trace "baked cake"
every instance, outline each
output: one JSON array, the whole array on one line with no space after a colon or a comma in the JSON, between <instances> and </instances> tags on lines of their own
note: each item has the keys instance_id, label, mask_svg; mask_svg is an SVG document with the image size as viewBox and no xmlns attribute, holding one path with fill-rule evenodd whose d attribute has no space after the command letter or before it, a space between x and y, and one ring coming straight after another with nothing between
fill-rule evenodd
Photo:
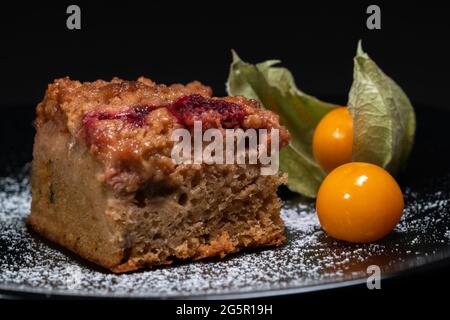
<instances>
[{"instance_id":1,"label":"baked cake","mask_svg":"<svg viewBox=\"0 0 450 320\"><path fill-rule=\"evenodd\" d=\"M43 101L37 105L36 128L31 178L32 204L28 222L38 233L95 263L118 273L161 264L168 264L177 259L198 259L215 256L223 257L242 248L279 245L285 240L283 223L280 217L280 202L276 193L278 186L286 181L285 174L261 175L260 164L176 164L170 156L174 143L171 138L173 131L178 128L192 129L194 120L202 121L203 128L254 128L279 129L281 147L289 142L289 132L279 124L278 115L260 108L258 102L241 97L212 98L211 89L196 81L188 84L158 85L146 78L140 78L136 81L126 81L116 78L109 82L100 80L86 84L62 78L49 85Z\"/></svg>"}]
</instances>

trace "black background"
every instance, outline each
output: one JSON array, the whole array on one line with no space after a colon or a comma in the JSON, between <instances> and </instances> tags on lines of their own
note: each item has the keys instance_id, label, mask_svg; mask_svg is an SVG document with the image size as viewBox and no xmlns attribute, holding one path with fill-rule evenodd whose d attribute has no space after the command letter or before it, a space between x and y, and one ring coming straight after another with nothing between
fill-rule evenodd
<instances>
[{"instance_id":1,"label":"black background","mask_svg":"<svg viewBox=\"0 0 450 320\"><path fill-rule=\"evenodd\" d=\"M174 2L77 2L82 11L82 30L70 30L66 28L66 8L70 3L59 2L52 5L17 2L1 6L0 27L0 107L33 108L42 98L47 84L56 78L65 76L84 81L90 81L100 78L109 79L115 76L132 80L143 74L161 83L186 82L196 79L210 85L219 96L225 94L225 83L231 58L230 48L234 48L245 61L254 62L275 58L280 60L293 72L299 87L308 93L322 97L337 97L335 102L345 103L352 79L352 61L358 40L362 38L364 48L386 73L396 80L404 89L414 104L450 108L448 101L450 61L449 39L450 23L447 9L441 4L428 1L420 4L409 2L384 3L380 2L347 1L339 4L314 1L298 1L287 4L278 1L270 3L256 2L252 4L242 2L198 2L181 5ZM427 270L418 275L407 276L387 282L381 291L405 294L412 296L432 296L433 289L450 284L447 266L441 266L433 271ZM317 300L347 296L361 296L365 298L375 295L360 287L306 295L307 299ZM371 30L366 29L366 7L373 3L381 7L382 30Z\"/></svg>"},{"instance_id":2,"label":"black background","mask_svg":"<svg viewBox=\"0 0 450 320\"><path fill-rule=\"evenodd\" d=\"M133 80L142 74L160 83L187 82L197 79L213 87L216 95L225 95L225 83L231 58L230 49L234 48L245 61L254 62L276 58L293 71L299 87L308 93L322 97L341 97L338 102L345 103L352 79L353 58L358 40L362 38L364 48L386 73L396 80L415 103L446 107L449 81L450 61L449 39L450 23L447 10L440 3L382 2L347 1L340 3L311 1L271 2L195 2L185 3L149 1L141 2L73 2L81 7L82 30L70 30L66 29L66 8L69 3L57 2L51 5L17 2L11 7L3 7L1 16L0 85L2 97L0 105L34 104L41 99L47 84L56 78L65 76L84 81L91 81L99 78L110 79L114 76ZM382 30L368 30L366 26L366 7L374 2L381 7Z\"/></svg>"}]
</instances>

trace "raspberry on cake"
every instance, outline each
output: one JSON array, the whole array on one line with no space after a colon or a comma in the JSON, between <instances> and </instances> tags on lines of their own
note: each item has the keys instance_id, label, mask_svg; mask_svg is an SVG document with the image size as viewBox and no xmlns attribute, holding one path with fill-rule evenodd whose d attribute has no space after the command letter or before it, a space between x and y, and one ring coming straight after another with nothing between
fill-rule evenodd
<instances>
[{"instance_id":1,"label":"raspberry on cake","mask_svg":"<svg viewBox=\"0 0 450 320\"><path fill-rule=\"evenodd\" d=\"M36 134L33 153L32 176L32 207L28 222L39 233L89 260L115 272L125 272L160 264L168 264L177 259L197 259L215 256L223 257L227 254L248 247L279 245L285 240L283 223L280 217L280 202L276 193L278 186L286 181L286 175L260 175L261 164L177 164L170 158L174 143L170 137L177 128L192 129L194 121L202 121L203 130L214 127L223 130L232 128L279 129L280 147L289 143L289 132L279 124L278 115L260 108L258 102L240 97L213 98L210 88L196 81L185 85L158 85L146 78L140 78L136 81L126 81L116 78L109 82L99 80L91 83L81 83L64 77L50 84L43 100L37 107Z\"/></svg>"}]
</instances>

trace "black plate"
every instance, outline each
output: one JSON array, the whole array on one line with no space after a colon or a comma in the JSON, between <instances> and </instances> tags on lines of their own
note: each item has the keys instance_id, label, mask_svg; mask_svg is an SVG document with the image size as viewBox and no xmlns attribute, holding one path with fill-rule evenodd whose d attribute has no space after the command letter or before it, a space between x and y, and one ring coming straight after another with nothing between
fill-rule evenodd
<instances>
[{"instance_id":1,"label":"black plate","mask_svg":"<svg viewBox=\"0 0 450 320\"><path fill-rule=\"evenodd\" d=\"M399 179L405 195L405 214L394 232L379 243L361 245L338 242L330 238L322 232L314 212L314 203L284 190L279 191L285 202L282 213L287 226L288 242L282 247L235 254L225 259L186 263L123 275L115 275L84 261L73 254L49 242L32 232L25 226L24 219L29 212L28 163L31 159L32 142L34 131L32 127L33 108L4 108L0 120L1 135L0 182L0 292L12 295L33 295L166 298L179 297L193 298L198 297L221 298L253 297L302 292L362 283L367 279L367 267L374 264L379 266L384 277L394 276L437 262L450 261L450 145L447 140L449 114L438 109L422 107L417 108L418 127L416 144L406 170Z\"/></svg>"}]
</instances>

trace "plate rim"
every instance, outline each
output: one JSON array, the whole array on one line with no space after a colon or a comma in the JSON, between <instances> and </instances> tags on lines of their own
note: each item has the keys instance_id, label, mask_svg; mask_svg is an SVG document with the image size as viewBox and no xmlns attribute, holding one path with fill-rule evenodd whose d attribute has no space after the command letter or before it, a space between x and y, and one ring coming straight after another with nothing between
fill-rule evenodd
<instances>
[{"instance_id":1,"label":"plate rim","mask_svg":"<svg viewBox=\"0 0 450 320\"><path fill-rule=\"evenodd\" d=\"M228 292L205 294L206 293L186 294L173 294L163 295L152 292L136 294L131 294L121 293L117 294L111 293L92 293L73 290L73 291L57 289L46 289L29 287L19 287L22 285L15 285L0 283L0 299L4 296L14 298L35 298L84 299L132 299L155 300L174 300L181 299L185 300L194 299L216 300L223 299L243 299L260 298L301 294L312 292L355 286L360 285L366 282L366 277L357 278L305 285L295 285L291 287L279 288L271 288L242 291L234 289ZM382 275L380 280L387 280L415 274L431 269L448 266L450 266L450 250L448 253L436 259L388 273ZM419 103L414 105L416 110L432 112L438 112L442 114L449 115L450 111L440 106L432 104ZM2 107L3 111L10 112L12 108L16 112L21 112L22 110L16 106L7 105ZM28 108L32 113L35 108Z\"/></svg>"},{"instance_id":2,"label":"plate rim","mask_svg":"<svg viewBox=\"0 0 450 320\"><path fill-rule=\"evenodd\" d=\"M242 292L236 291L221 293L182 295L178 294L172 295L148 295L144 294L140 295L126 294L104 294L86 293L77 294L73 291L62 290L58 289L54 290L49 290L29 288L22 290L10 285L6 285L0 284L0 300L3 294L12 299L38 298L59 299L65 299L120 300L223 300L246 299L253 299L303 294L314 292L351 287L361 285L368 280L364 277L351 279L326 283L322 283L303 286L295 286L288 288L267 289L246 291ZM381 275L381 281L416 275L431 270L450 266L450 253L445 256L436 260L409 268Z\"/></svg>"}]
</instances>

